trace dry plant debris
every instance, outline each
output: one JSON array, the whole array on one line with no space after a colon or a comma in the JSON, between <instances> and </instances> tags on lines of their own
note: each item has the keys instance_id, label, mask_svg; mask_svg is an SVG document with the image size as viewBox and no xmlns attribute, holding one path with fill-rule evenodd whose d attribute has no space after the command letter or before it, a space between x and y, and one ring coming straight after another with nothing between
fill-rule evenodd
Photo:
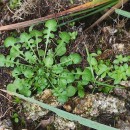
<instances>
[{"instance_id":1,"label":"dry plant debris","mask_svg":"<svg viewBox=\"0 0 130 130\"><path fill-rule=\"evenodd\" d=\"M21 19L24 20L26 16L30 15L31 14L35 14L36 9L35 11L36 7L37 9L38 0L25 0L21 3L23 4L20 4L19 8L17 9L13 12L13 16L12 17L13 21L18 20L20 19L21 21Z\"/></svg>"}]
</instances>

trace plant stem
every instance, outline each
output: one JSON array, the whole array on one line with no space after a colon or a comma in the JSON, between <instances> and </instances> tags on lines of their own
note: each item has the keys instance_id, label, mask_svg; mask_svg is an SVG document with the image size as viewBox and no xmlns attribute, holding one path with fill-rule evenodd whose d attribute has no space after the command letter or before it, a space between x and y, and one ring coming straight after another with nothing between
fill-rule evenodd
<instances>
[{"instance_id":1,"label":"plant stem","mask_svg":"<svg viewBox=\"0 0 130 130\"><path fill-rule=\"evenodd\" d=\"M96 81L94 82L98 85L109 87L115 88L115 86L104 83L102 82Z\"/></svg>"},{"instance_id":2,"label":"plant stem","mask_svg":"<svg viewBox=\"0 0 130 130\"><path fill-rule=\"evenodd\" d=\"M27 43L32 52L36 57L39 63L40 63L40 61L32 47L31 47L29 43Z\"/></svg>"},{"instance_id":3,"label":"plant stem","mask_svg":"<svg viewBox=\"0 0 130 130\"><path fill-rule=\"evenodd\" d=\"M49 82L53 88L56 88L52 83L49 78L46 77Z\"/></svg>"},{"instance_id":4,"label":"plant stem","mask_svg":"<svg viewBox=\"0 0 130 130\"><path fill-rule=\"evenodd\" d=\"M16 62L12 62L7 60L5 61L13 64L20 65L21 65L29 67L33 67L33 66L20 63Z\"/></svg>"},{"instance_id":5,"label":"plant stem","mask_svg":"<svg viewBox=\"0 0 130 130\"><path fill-rule=\"evenodd\" d=\"M95 78L92 65L91 64L90 60L91 62L91 60L88 49L86 46L87 57L88 57L90 61L89 61L88 61L90 68L93 78L94 82L96 81Z\"/></svg>"},{"instance_id":6,"label":"plant stem","mask_svg":"<svg viewBox=\"0 0 130 130\"><path fill-rule=\"evenodd\" d=\"M72 59L70 59L64 62L62 62L56 65L66 64L65 63L72 61Z\"/></svg>"}]
</instances>

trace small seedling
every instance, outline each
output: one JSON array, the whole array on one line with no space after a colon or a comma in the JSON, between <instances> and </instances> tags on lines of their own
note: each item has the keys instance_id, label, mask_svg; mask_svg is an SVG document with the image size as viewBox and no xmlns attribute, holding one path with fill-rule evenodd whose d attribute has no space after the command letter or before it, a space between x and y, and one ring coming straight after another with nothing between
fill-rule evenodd
<instances>
[{"instance_id":1,"label":"small seedling","mask_svg":"<svg viewBox=\"0 0 130 130\"><path fill-rule=\"evenodd\" d=\"M69 34L71 38L71 40L75 40L78 34L78 32L76 31L72 32L69 32Z\"/></svg>"},{"instance_id":2,"label":"small seedling","mask_svg":"<svg viewBox=\"0 0 130 130\"><path fill-rule=\"evenodd\" d=\"M14 113L12 117L15 123L18 123L19 121L19 117L17 113Z\"/></svg>"},{"instance_id":3,"label":"small seedling","mask_svg":"<svg viewBox=\"0 0 130 130\"><path fill-rule=\"evenodd\" d=\"M16 8L21 4L21 0L10 0L9 2L9 6L11 9L15 9Z\"/></svg>"},{"instance_id":4,"label":"small seedling","mask_svg":"<svg viewBox=\"0 0 130 130\"><path fill-rule=\"evenodd\" d=\"M100 82L100 80L104 81L102 82L113 81L114 85L119 85L122 80L127 80L130 76L130 67L127 62L129 62L130 60L130 56L117 55L114 61L106 60L97 60L96 56L97 58L101 53L101 51L96 52L98 53L93 53L89 54L87 49L87 60L90 66L91 72L92 74L93 72L94 82L95 84L103 86L105 86L101 89L100 87L100 91L102 91L106 93L107 93L113 89L114 87L114 86L109 84Z\"/></svg>"}]
</instances>

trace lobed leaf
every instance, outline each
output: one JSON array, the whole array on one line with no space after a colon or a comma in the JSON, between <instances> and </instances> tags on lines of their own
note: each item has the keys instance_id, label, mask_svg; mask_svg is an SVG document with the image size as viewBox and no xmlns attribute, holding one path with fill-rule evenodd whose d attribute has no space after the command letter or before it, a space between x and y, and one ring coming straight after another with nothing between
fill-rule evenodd
<instances>
[{"instance_id":1,"label":"lobed leaf","mask_svg":"<svg viewBox=\"0 0 130 130\"><path fill-rule=\"evenodd\" d=\"M62 40L58 40L57 43L60 44L64 44L69 43L71 38L69 34L66 32L60 32L59 36L61 39Z\"/></svg>"},{"instance_id":2,"label":"lobed leaf","mask_svg":"<svg viewBox=\"0 0 130 130\"><path fill-rule=\"evenodd\" d=\"M78 88L78 95L81 99L82 98L85 96L85 92L83 88L83 86L79 85Z\"/></svg>"},{"instance_id":3,"label":"lobed leaf","mask_svg":"<svg viewBox=\"0 0 130 130\"><path fill-rule=\"evenodd\" d=\"M72 59L73 64L77 64L81 63L82 59L80 55L76 53L73 53L72 55L71 53L69 57Z\"/></svg>"},{"instance_id":4,"label":"lobed leaf","mask_svg":"<svg viewBox=\"0 0 130 130\"><path fill-rule=\"evenodd\" d=\"M14 37L7 37L4 42L5 47L9 47L12 46L12 47L16 45L14 44L18 42L17 41Z\"/></svg>"},{"instance_id":5,"label":"lobed leaf","mask_svg":"<svg viewBox=\"0 0 130 130\"><path fill-rule=\"evenodd\" d=\"M47 67L51 67L52 66L54 62L52 57L48 56L44 59L45 66Z\"/></svg>"},{"instance_id":6,"label":"lobed leaf","mask_svg":"<svg viewBox=\"0 0 130 130\"><path fill-rule=\"evenodd\" d=\"M56 31L57 29L57 24L56 20L52 19L50 20L48 20L45 24L45 28L46 26L49 30L53 31Z\"/></svg>"},{"instance_id":7,"label":"lobed leaf","mask_svg":"<svg viewBox=\"0 0 130 130\"><path fill-rule=\"evenodd\" d=\"M86 68L85 68L82 75L82 79L86 81L92 81L93 79L92 73L91 73L90 69Z\"/></svg>"},{"instance_id":8,"label":"lobed leaf","mask_svg":"<svg viewBox=\"0 0 130 130\"><path fill-rule=\"evenodd\" d=\"M56 57L57 56L61 56L65 54L66 52L66 47L64 45L60 44L55 48Z\"/></svg>"}]
</instances>

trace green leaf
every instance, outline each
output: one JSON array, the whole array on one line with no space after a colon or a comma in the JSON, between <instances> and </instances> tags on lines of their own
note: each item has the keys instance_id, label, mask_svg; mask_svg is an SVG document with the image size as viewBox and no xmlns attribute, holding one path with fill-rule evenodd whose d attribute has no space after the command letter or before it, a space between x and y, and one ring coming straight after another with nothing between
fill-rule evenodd
<instances>
[{"instance_id":1,"label":"green leaf","mask_svg":"<svg viewBox=\"0 0 130 130\"><path fill-rule=\"evenodd\" d=\"M74 96L76 92L76 88L71 85L69 85L66 90L67 92L67 96L70 97Z\"/></svg>"},{"instance_id":2,"label":"green leaf","mask_svg":"<svg viewBox=\"0 0 130 130\"><path fill-rule=\"evenodd\" d=\"M53 65L53 61L54 62L52 57L48 56L44 59L45 66L47 67L51 67Z\"/></svg>"},{"instance_id":3,"label":"green leaf","mask_svg":"<svg viewBox=\"0 0 130 130\"><path fill-rule=\"evenodd\" d=\"M69 34L72 40L75 40L78 34L78 32L76 31L72 32L69 32Z\"/></svg>"},{"instance_id":4,"label":"green leaf","mask_svg":"<svg viewBox=\"0 0 130 130\"><path fill-rule=\"evenodd\" d=\"M126 71L126 75L129 76L130 76L130 66Z\"/></svg>"},{"instance_id":5,"label":"green leaf","mask_svg":"<svg viewBox=\"0 0 130 130\"><path fill-rule=\"evenodd\" d=\"M16 92L17 89L19 91L25 88L22 87L26 85L24 80L18 78L16 79L15 79L13 83L7 85L7 90L12 92Z\"/></svg>"},{"instance_id":6,"label":"green leaf","mask_svg":"<svg viewBox=\"0 0 130 130\"><path fill-rule=\"evenodd\" d=\"M31 36L34 37L35 37L35 42L34 43L38 45L38 42L39 44L42 40L42 38L39 38L42 36L42 32L37 30L32 30L30 33Z\"/></svg>"},{"instance_id":7,"label":"green leaf","mask_svg":"<svg viewBox=\"0 0 130 130\"><path fill-rule=\"evenodd\" d=\"M129 61L129 57L123 57L122 61L123 59L123 62L128 62Z\"/></svg>"},{"instance_id":8,"label":"green leaf","mask_svg":"<svg viewBox=\"0 0 130 130\"><path fill-rule=\"evenodd\" d=\"M83 70L82 78L85 82L85 80L88 81L92 81L93 79L92 73L91 73L90 69L86 68L85 68L84 72Z\"/></svg>"},{"instance_id":9,"label":"green leaf","mask_svg":"<svg viewBox=\"0 0 130 130\"><path fill-rule=\"evenodd\" d=\"M35 57L37 56L32 53L34 52L28 51L25 52L25 57L26 61L28 61L30 63L36 63L37 58Z\"/></svg>"},{"instance_id":10,"label":"green leaf","mask_svg":"<svg viewBox=\"0 0 130 130\"><path fill-rule=\"evenodd\" d=\"M82 80L81 84L84 85L86 85L90 82L87 80Z\"/></svg>"},{"instance_id":11,"label":"green leaf","mask_svg":"<svg viewBox=\"0 0 130 130\"><path fill-rule=\"evenodd\" d=\"M56 57L57 56L61 56L65 54L66 52L66 47L64 45L60 44L55 48Z\"/></svg>"},{"instance_id":12,"label":"green leaf","mask_svg":"<svg viewBox=\"0 0 130 130\"><path fill-rule=\"evenodd\" d=\"M59 81L59 86L62 87L66 87L67 83L67 82L65 78L60 78Z\"/></svg>"},{"instance_id":13,"label":"green leaf","mask_svg":"<svg viewBox=\"0 0 130 130\"><path fill-rule=\"evenodd\" d=\"M16 78L17 77L22 74L21 68L19 67L15 67L12 72L12 76Z\"/></svg>"},{"instance_id":14,"label":"green leaf","mask_svg":"<svg viewBox=\"0 0 130 130\"><path fill-rule=\"evenodd\" d=\"M65 66L66 65L67 66L72 64L72 60L68 57L66 56L64 56L60 58L60 62L61 62L63 66L63 62Z\"/></svg>"},{"instance_id":15,"label":"green leaf","mask_svg":"<svg viewBox=\"0 0 130 130\"><path fill-rule=\"evenodd\" d=\"M18 116L17 112L16 114L15 112L12 117L15 118L19 117Z\"/></svg>"},{"instance_id":16,"label":"green leaf","mask_svg":"<svg viewBox=\"0 0 130 130\"><path fill-rule=\"evenodd\" d=\"M42 36L42 32L37 30L32 30L30 33L30 34L32 37L35 36L37 38Z\"/></svg>"},{"instance_id":17,"label":"green leaf","mask_svg":"<svg viewBox=\"0 0 130 130\"><path fill-rule=\"evenodd\" d=\"M57 29L57 24L56 20L52 19L53 20L48 20L45 24L45 28L46 26L49 30L53 31L56 31Z\"/></svg>"},{"instance_id":18,"label":"green leaf","mask_svg":"<svg viewBox=\"0 0 130 130\"><path fill-rule=\"evenodd\" d=\"M25 32L23 33L21 33L20 38L20 42L22 43L26 43L27 45L27 43L31 37L32 36Z\"/></svg>"},{"instance_id":19,"label":"green leaf","mask_svg":"<svg viewBox=\"0 0 130 130\"><path fill-rule=\"evenodd\" d=\"M33 70L32 70L28 68L29 69L25 69L23 72L24 76L27 78L32 78L34 73L33 74Z\"/></svg>"},{"instance_id":20,"label":"green leaf","mask_svg":"<svg viewBox=\"0 0 130 130\"><path fill-rule=\"evenodd\" d=\"M91 65L95 66L96 64L97 66L97 60L95 58L91 58Z\"/></svg>"},{"instance_id":21,"label":"green leaf","mask_svg":"<svg viewBox=\"0 0 130 130\"><path fill-rule=\"evenodd\" d=\"M82 73L82 72L81 68L76 68L76 70L75 79L79 79L81 77Z\"/></svg>"},{"instance_id":22,"label":"green leaf","mask_svg":"<svg viewBox=\"0 0 130 130\"><path fill-rule=\"evenodd\" d=\"M15 63L14 62L14 57L12 57L9 55L7 55L6 58L5 66L8 67L14 67Z\"/></svg>"},{"instance_id":23,"label":"green leaf","mask_svg":"<svg viewBox=\"0 0 130 130\"><path fill-rule=\"evenodd\" d=\"M127 77L126 72L122 72L122 78L123 80L127 80Z\"/></svg>"},{"instance_id":24,"label":"green leaf","mask_svg":"<svg viewBox=\"0 0 130 130\"><path fill-rule=\"evenodd\" d=\"M102 79L105 78L107 73L105 72L101 74L101 77Z\"/></svg>"},{"instance_id":25,"label":"green leaf","mask_svg":"<svg viewBox=\"0 0 130 130\"><path fill-rule=\"evenodd\" d=\"M73 74L72 73L68 73L66 79L67 77L66 81L67 79L67 83L71 83L74 82L75 78Z\"/></svg>"},{"instance_id":26,"label":"green leaf","mask_svg":"<svg viewBox=\"0 0 130 130\"><path fill-rule=\"evenodd\" d=\"M74 64L78 64L81 63L82 59L80 55L76 53L72 53L74 54L70 54L69 58L70 56Z\"/></svg>"},{"instance_id":27,"label":"green leaf","mask_svg":"<svg viewBox=\"0 0 130 130\"><path fill-rule=\"evenodd\" d=\"M7 86L7 90L11 92L16 92L17 89L18 88L13 85L15 84L8 84Z\"/></svg>"},{"instance_id":28,"label":"green leaf","mask_svg":"<svg viewBox=\"0 0 130 130\"><path fill-rule=\"evenodd\" d=\"M4 55L0 54L0 67L6 66L5 65L6 60Z\"/></svg>"},{"instance_id":29,"label":"green leaf","mask_svg":"<svg viewBox=\"0 0 130 130\"><path fill-rule=\"evenodd\" d=\"M23 86L24 80L20 79L21 78L16 78L13 83L14 87L18 89L19 90L23 89Z\"/></svg>"},{"instance_id":30,"label":"green leaf","mask_svg":"<svg viewBox=\"0 0 130 130\"><path fill-rule=\"evenodd\" d=\"M103 87L102 90L103 92L108 94L113 88L110 86L108 87Z\"/></svg>"},{"instance_id":31,"label":"green leaf","mask_svg":"<svg viewBox=\"0 0 130 130\"><path fill-rule=\"evenodd\" d=\"M49 49L47 53L48 56L53 57L54 55L54 53L52 49Z\"/></svg>"},{"instance_id":32,"label":"green leaf","mask_svg":"<svg viewBox=\"0 0 130 130\"><path fill-rule=\"evenodd\" d=\"M61 39L62 40L58 40L57 43L60 44L69 43L70 39L71 39L70 35L66 32L60 32L59 36Z\"/></svg>"},{"instance_id":33,"label":"green leaf","mask_svg":"<svg viewBox=\"0 0 130 130\"><path fill-rule=\"evenodd\" d=\"M50 79L53 85L57 85L58 81L58 80L53 77Z\"/></svg>"},{"instance_id":34,"label":"green leaf","mask_svg":"<svg viewBox=\"0 0 130 130\"><path fill-rule=\"evenodd\" d=\"M120 53L120 55L117 55L115 60L112 62L115 64L123 63L123 57Z\"/></svg>"},{"instance_id":35,"label":"green leaf","mask_svg":"<svg viewBox=\"0 0 130 130\"><path fill-rule=\"evenodd\" d=\"M18 120L20 119L16 118L14 119L15 123L18 123L20 121Z\"/></svg>"},{"instance_id":36,"label":"green leaf","mask_svg":"<svg viewBox=\"0 0 130 130\"><path fill-rule=\"evenodd\" d=\"M14 58L19 56L20 54L21 52L22 54L22 51L18 51L20 48L21 47L20 44L19 45L15 45L15 49L14 47L11 47L10 52L10 56L14 57ZM16 49L17 47L17 51Z\"/></svg>"},{"instance_id":37,"label":"green leaf","mask_svg":"<svg viewBox=\"0 0 130 130\"><path fill-rule=\"evenodd\" d=\"M44 57L45 51L41 49L40 49L38 51L38 55L42 57L43 55Z\"/></svg>"},{"instance_id":38,"label":"green leaf","mask_svg":"<svg viewBox=\"0 0 130 130\"><path fill-rule=\"evenodd\" d=\"M123 66L125 72L128 68L128 64L126 62Z\"/></svg>"},{"instance_id":39,"label":"green leaf","mask_svg":"<svg viewBox=\"0 0 130 130\"><path fill-rule=\"evenodd\" d=\"M28 87L24 87L23 89L19 90L20 94L21 94L27 97L31 96L31 92Z\"/></svg>"},{"instance_id":40,"label":"green leaf","mask_svg":"<svg viewBox=\"0 0 130 130\"><path fill-rule=\"evenodd\" d=\"M112 62L115 64L119 64L119 61L117 59Z\"/></svg>"},{"instance_id":41,"label":"green leaf","mask_svg":"<svg viewBox=\"0 0 130 130\"><path fill-rule=\"evenodd\" d=\"M97 75L100 75L109 70L111 68L108 67L104 64L100 64L98 67L99 69L97 73Z\"/></svg>"},{"instance_id":42,"label":"green leaf","mask_svg":"<svg viewBox=\"0 0 130 130\"><path fill-rule=\"evenodd\" d=\"M78 86L78 95L81 99L82 98L85 96L85 92L84 91L83 86Z\"/></svg>"},{"instance_id":43,"label":"green leaf","mask_svg":"<svg viewBox=\"0 0 130 130\"><path fill-rule=\"evenodd\" d=\"M65 95L61 95L58 97L58 101L63 104L64 103L68 100L68 97Z\"/></svg>"},{"instance_id":44,"label":"green leaf","mask_svg":"<svg viewBox=\"0 0 130 130\"><path fill-rule=\"evenodd\" d=\"M59 74L63 72L63 67L62 67L58 65L53 65L52 70L53 73L58 74Z\"/></svg>"},{"instance_id":45,"label":"green leaf","mask_svg":"<svg viewBox=\"0 0 130 130\"><path fill-rule=\"evenodd\" d=\"M115 11L116 13L125 17L130 18L130 13L127 11L126 11L119 9L115 9Z\"/></svg>"},{"instance_id":46,"label":"green leaf","mask_svg":"<svg viewBox=\"0 0 130 130\"><path fill-rule=\"evenodd\" d=\"M51 42L50 38L54 38L54 34L51 32L55 32L57 29L57 22L56 21L52 19L53 20L48 20L45 24L46 30L45 28L43 32L44 36L42 36L46 39L45 43L46 45Z\"/></svg>"},{"instance_id":47,"label":"green leaf","mask_svg":"<svg viewBox=\"0 0 130 130\"><path fill-rule=\"evenodd\" d=\"M18 41L13 37L9 37L5 39L4 43L5 47L15 46L15 43Z\"/></svg>"}]
</instances>

